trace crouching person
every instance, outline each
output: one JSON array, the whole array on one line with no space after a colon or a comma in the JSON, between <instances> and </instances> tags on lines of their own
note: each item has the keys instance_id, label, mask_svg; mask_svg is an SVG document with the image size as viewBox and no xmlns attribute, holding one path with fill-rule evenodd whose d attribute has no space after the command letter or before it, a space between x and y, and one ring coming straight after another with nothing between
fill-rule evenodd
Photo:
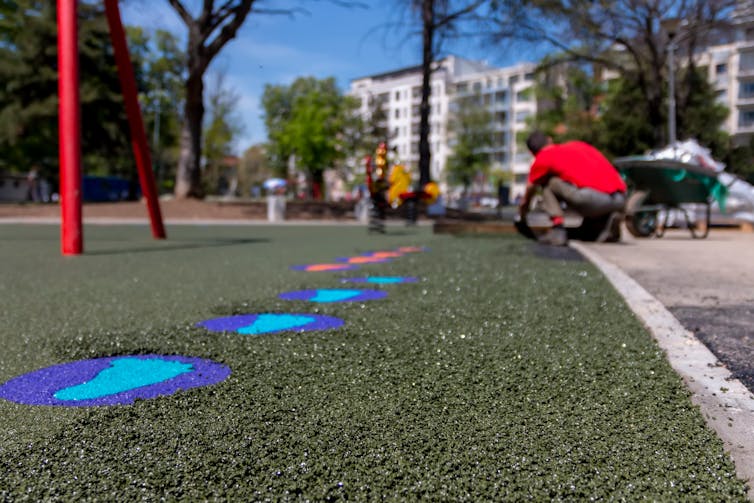
<instances>
[{"instance_id":1,"label":"crouching person","mask_svg":"<svg viewBox=\"0 0 754 503\"><path fill-rule=\"evenodd\" d=\"M538 188L542 188L543 209L548 213L553 227L537 239L540 243L559 246L567 245L568 240L561 203L585 218L577 234L580 239L604 242L615 242L620 240L620 225L626 199L626 184L611 163L594 147L584 142L574 141L554 145L551 138L540 131L535 131L527 139L527 146L535 158L531 166L525 193L519 204L519 217L524 224L531 201Z\"/></svg>"}]
</instances>

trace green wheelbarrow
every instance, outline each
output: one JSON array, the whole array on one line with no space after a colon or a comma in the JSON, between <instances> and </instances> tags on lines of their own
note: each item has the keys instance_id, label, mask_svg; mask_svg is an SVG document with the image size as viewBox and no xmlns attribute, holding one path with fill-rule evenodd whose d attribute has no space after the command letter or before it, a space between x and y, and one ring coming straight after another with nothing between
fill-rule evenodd
<instances>
[{"instance_id":1,"label":"green wheelbarrow","mask_svg":"<svg viewBox=\"0 0 754 503\"><path fill-rule=\"evenodd\" d=\"M672 210L678 210L683 216L693 238L706 238L709 232L710 224L711 204L716 200L723 211L727 189L718 179L715 171L707 167L671 159L661 159L645 156L635 156L615 159L613 163L626 181L628 188L628 196L625 212L625 224L627 229L633 236L641 238L652 236L662 237L668 225ZM693 220L688 206L692 204L704 206L704 223L700 227L695 210Z\"/></svg>"}]
</instances>

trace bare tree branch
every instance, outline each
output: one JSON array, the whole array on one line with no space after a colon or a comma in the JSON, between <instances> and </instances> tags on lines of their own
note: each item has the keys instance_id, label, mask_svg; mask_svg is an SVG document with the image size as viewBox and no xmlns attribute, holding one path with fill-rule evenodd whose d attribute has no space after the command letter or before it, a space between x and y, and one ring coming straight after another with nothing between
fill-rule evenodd
<instances>
[{"instance_id":1,"label":"bare tree branch","mask_svg":"<svg viewBox=\"0 0 754 503\"><path fill-rule=\"evenodd\" d=\"M477 1L451 14L444 15L440 20L435 22L435 28L438 29L442 28L451 24L460 18L473 12L486 2L483 0L477 0Z\"/></svg>"},{"instance_id":2,"label":"bare tree branch","mask_svg":"<svg viewBox=\"0 0 754 503\"><path fill-rule=\"evenodd\" d=\"M185 7L180 0L168 0L170 4L179 15L187 26L191 26L194 20L191 15Z\"/></svg>"},{"instance_id":3,"label":"bare tree branch","mask_svg":"<svg viewBox=\"0 0 754 503\"><path fill-rule=\"evenodd\" d=\"M209 60L213 59L219 52L224 45L230 40L234 38L238 30L243 23L251 8L254 0L242 0L236 7L232 9L232 20L221 28L220 32L206 47L206 53Z\"/></svg>"}]
</instances>

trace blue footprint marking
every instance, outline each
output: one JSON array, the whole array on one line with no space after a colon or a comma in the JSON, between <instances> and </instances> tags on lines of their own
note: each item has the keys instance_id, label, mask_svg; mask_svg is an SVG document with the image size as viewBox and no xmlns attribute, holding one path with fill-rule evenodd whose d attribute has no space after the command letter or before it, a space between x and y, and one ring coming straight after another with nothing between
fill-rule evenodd
<instances>
[{"instance_id":1,"label":"blue footprint marking","mask_svg":"<svg viewBox=\"0 0 754 503\"><path fill-rule=\"evenodd\" d=\"M381 299L387 297L387 292L378 290L350 289L315 289L311 290L303 290L281 293L278 297L284 300L300 300L321 303L350 302L357 302Z\"/></svg>"},{"instance_id":2,"label":"blue footprint marking","mask_svg":"<svg viewBox=\"0 0 754 503\"><path fill-rule=\"evenodd\" d=\"M233 332L245 335L257 335L287 331L295 331L300 332L316 330L322 330L338 328L344 324L344 320L336 317L303 313L262 313L258 314L251 314L237 315L206 320L195 324L213 332Z\"/></svg>"},{"instance_id":3,"label":"blue footprint marking","mask_svg":"<svg viewBox=\"0 0 754 503\"><path fill-rule=\"evenodd\" d=\"M0 399L28 405L76 406L123 405L132 403L138 399L149 399L173 394L179 391L218 383L226 379L232 372L229 367L207 359L177 355L129 355L80 360L47 367L16 377L0 385Z\"/></svg>"},{"instance_id":4,"label":"blue footprint marking","mask_svg":"<svg viewBox=\"0 0 754 503\"><path fill-rule=\"evenodd\" d=\"M111 361L111 366L98 373L92 380L56 391L53 396L60 400L87 400L99 398L162 382L186 373L193 371L193 364L176 361L171 361L160 359L151 359L123 358Z\"/></svg>"}]
</instances>

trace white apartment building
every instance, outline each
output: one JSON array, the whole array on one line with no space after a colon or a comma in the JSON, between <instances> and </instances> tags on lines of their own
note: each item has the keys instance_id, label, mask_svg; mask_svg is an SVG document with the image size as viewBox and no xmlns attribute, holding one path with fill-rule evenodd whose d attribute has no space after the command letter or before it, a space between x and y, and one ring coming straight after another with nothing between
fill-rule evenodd
<instances>
[{"instance_id":1,"label":"white apartment building","mask_svg":"<svg viewBox=\"0 0 754 503\"><path fill-rule=\"evenodd\" d=\"M731 135L735 143L741 145L748 143L754 133L754 1L742 1L733 16L734 27L733 42L708 47L700 56L699 61L700 66L706 66L709 80L713 85L719 102L727 107L730 113L723 127Z\"/></svg>"},{"instance_id":2,"label":"white apartment building","mask_svg":"<svg viewBox=\"0 0 754 503\"><path fill-rule=\"evenodd\" d=\"M465 97L479 96L491 112L493 119L493 146L489 151L491 168L514 173L511 196L522 194L532 156L515 134L526 129L526 119L536 113L536 98L534 94L534 63L525 63L503 68L492 67L483 62L473 61L454 56L449 56L437 62L431 79L430 122L431 178L440 183L443 193L447 193L446 162L452 151L452 139L449 135L448 124L453 112L454 104ZM418 149L422 74L420 65L352 80L349 93L361 100L360 114L368 120L379 102L386 115L389 147L396 149L399 159L411 169L414 179L418 176Z\"/></svg>"}]
</instances>

